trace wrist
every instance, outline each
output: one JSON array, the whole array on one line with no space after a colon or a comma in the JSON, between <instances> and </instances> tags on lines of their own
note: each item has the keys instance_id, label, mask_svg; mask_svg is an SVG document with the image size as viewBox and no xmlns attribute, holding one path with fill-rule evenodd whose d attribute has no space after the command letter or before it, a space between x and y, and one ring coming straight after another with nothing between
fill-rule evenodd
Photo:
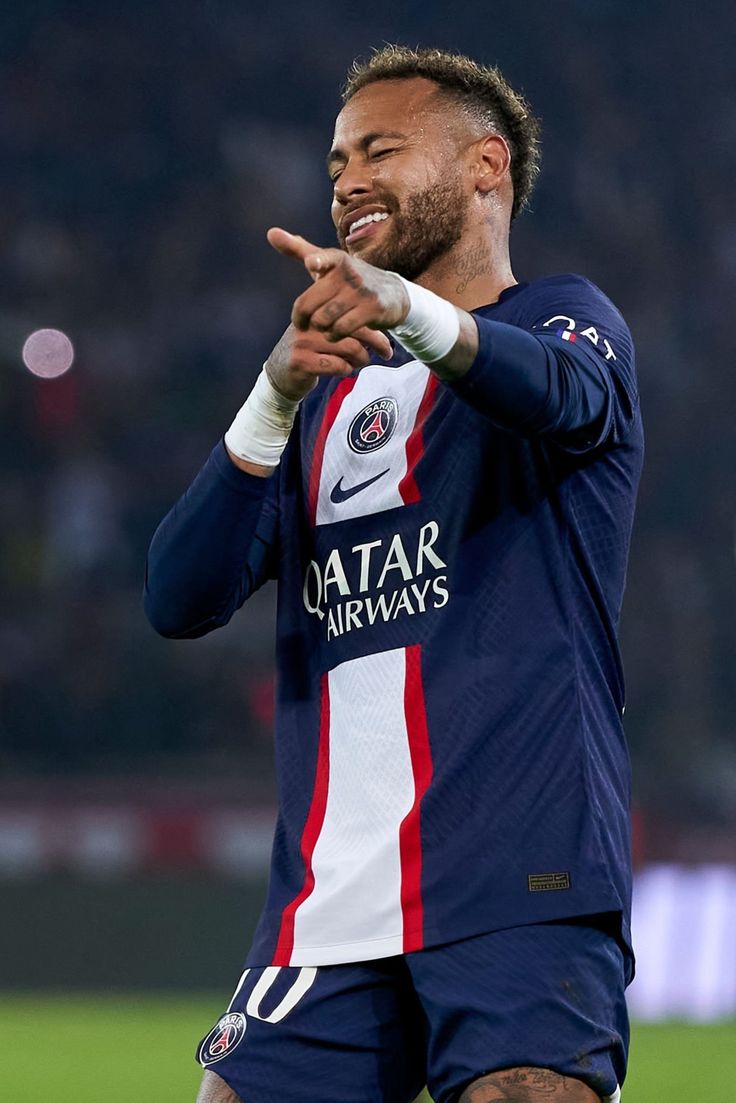
<instances>
[{"instance_id":1,"label":"wrist","mask_svg":"<svg viewBox=\"0 0 736 1103\"><path fill-rule=\"evenodd\" d=\"M264 366L249 396L225 434L225 445L232 458L262 469L270 470L277 466L286 447L299 405L299 400L286 397L274 386Z\"/></svg>"},{"instance_id":2,"label":"wrist","mask_svg":"<svg viewBox=\"0 0 736 1103\"><path fill-rule=\"evenodd\" d=\"M225 450L229 460L232 464L240 470L250 475L261 478L265 478L269 477L273 474L274 468L253 463L238 456L225 445Z\"/></svg>"},{"instance_id":3,"label":"wrist","mask_svg":"<svg viewBox=\"0 0 736 1103\"><path fill-rule=\"evenodd\" d=\"M276 396L276 400L282 399L283 401L298 404L316 385L317 379L307 377L301 385L289 379L288 373L272 369L268 359L263 366L264 372ZM297 394L288 386L290 381L296 388Z\"/></svg>"},{"instance_id":4,"label":"wrist","mask_svg":"<svg viewBox=\"0 0 736 1103\"><path fill-rule=\"evenodd\" d=\"M397 276L401 282L409 304L404 320L388 330L392 336L409 352L428 366L444 359L454 348L460 335L460 318L457 309L448 301L428 290Z\"/></svg>"}]
</instances>

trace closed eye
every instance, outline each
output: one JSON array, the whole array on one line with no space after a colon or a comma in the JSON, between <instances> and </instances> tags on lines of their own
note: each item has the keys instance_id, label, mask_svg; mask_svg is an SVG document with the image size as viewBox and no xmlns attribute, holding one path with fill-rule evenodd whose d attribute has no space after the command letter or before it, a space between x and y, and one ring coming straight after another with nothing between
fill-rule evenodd
<instances>
[{"instance_id":1,"label":"closed eye","mask_svg":"<svg viewBox=\"0 0 736 1103\"><path fill-rule=\"evenodd\" d=\"M398 151L398 147L388 147L388 148L371 151L368 155L369 160L374 160L382 158ZM334 170L330 175L330 179L334 185L342 174L343 168Z\"/></svg>"},{"instance_id":2,"label":"closed eye","mask_svg":"<svg viewBox=\"0 0 736 1103\"><path fill-rule=\"evenodd\" d=\"M391 147L387 148L373 151L369 154L371 161L393 153L397 151L396 147Z\"/></svg>"}]
</instances>

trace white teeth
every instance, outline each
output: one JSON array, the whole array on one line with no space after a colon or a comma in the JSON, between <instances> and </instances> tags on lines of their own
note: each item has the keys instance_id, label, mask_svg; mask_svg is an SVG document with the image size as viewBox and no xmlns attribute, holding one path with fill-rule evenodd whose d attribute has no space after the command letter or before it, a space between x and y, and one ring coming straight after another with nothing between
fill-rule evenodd
<instances>
[{"instance_id":1,"label":"white teeth","mask_svg":"<svg viewBox=\"0 0 736 1103\"><path fill-rule=\"evenodd\" d=\"M385 220L389 217L388 212L375 212L362 217L350 225L349 232L351 234L359 228L372 222L376 222Z\"/></svg>"}]
</instances>

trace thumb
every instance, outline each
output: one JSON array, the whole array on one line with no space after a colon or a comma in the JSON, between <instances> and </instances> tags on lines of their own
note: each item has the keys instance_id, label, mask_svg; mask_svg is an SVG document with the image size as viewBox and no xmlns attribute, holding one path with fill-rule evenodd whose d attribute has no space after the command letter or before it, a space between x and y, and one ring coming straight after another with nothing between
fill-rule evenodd
<instances>
[{"instance_id":1,"label":"thumb","mask_svg":"<svg viewBox=\"0 0 736 1103\"><path fill-rule=\"evenodd\" d=\"M290 256L302 261L312 277L317 278L333 266L330 262L328 255L332 250L322 250L299 235L292 234L280 228L274 227L267 231L267 240L274 249L284 255Z\"/></svg>"}]
</instances>

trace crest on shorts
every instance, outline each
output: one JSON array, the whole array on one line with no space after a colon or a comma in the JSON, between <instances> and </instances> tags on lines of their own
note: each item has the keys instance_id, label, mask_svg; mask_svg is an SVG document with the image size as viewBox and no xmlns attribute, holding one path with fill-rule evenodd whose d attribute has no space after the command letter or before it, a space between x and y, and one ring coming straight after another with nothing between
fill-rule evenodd
<instances>
[{"instance_id":1,"label":"crest on shorts","mask_svg":"<svg viewBox=\"0 0 736 1103\"><path fill-rule=\"evenodd\" d=\"M201 1043L198 1056L199 1063L205 1066L218 1061L229 1055L242 1040L246 1029L246 1020L245 1015L239 1012L232 1012L224 1015Z\"/></svg>"},{"instance_id":2,"label":"crest on shorts","mask_svg":"<svg viewBox=\"0 0 736 1103\"><path fill-rule=\"evenodd\" d=\"M352 451L361 454L372 452L386 444L395 430L398 418L398 405L394 399L384 396L368 404L353 418L348 430L348 442Z\"/></svg>"}]
</instances>

